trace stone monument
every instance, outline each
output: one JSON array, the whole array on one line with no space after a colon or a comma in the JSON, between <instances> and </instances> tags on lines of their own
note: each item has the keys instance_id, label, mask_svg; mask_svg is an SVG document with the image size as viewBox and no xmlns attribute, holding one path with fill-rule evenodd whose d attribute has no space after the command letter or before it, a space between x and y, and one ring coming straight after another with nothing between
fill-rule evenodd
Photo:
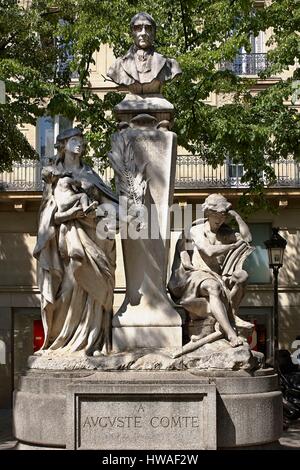
<instances>
[{"instance_id":1,"label":"stone monument","mask_svg":"<svg viewBox=\"0 0 300 470\"><path fill-rule=\"evenodd\" d=\"M126 197L131 210L140 213L141 203L147 216L147 226L139 233L121 233L126 280L126 296L123 304L113 319L113 330L112 335L113 349L117 351L143 347L162 348L182 345L182 319L166 296L166 273L170 238L169 217L169 208L172 204L175 177L177 148L176 135L170 131L171 122L173 118L173 107L161 94L162 85L165 81L173 79L181 73L178 63L173 59L166 58L154 50L153 43L155 38L156 26L154 19L146 13L139 13L132 18L130 25L134 43L124 57L118 59L108 71L108 76L122 88L130 92L115 109L116 116L121 123L119 131L113 136L110 160L115 172L116 185L119 196Z\"/></svg>"},{"instance_id":2,"label":"stone monument","mask_svg":"<svg viewBox=\"0 0 300 470\"><path fill-rule=\"evenodd\" d=\"M239 319L239 305L244 294L247 277L242 264L253 250L250 232L245 222L221 194L212 194L204 201L202 218L195 221L178 239L169 284L170 299L166 292L166 268L169 236L168 209L172 202L176 160L176 136L171 130L174 108L160 95L163 83L181 73L177 62L155 52L153 46L156 26L152 16L140 12L130 21L134 44L124 58L119 58L109 71L109 76L128 94L115 110L120 130L113 136L110 160L115 172L117 196L93 170L82 162L84 139L80 128L68 129L57 137L57 161L43 170L44 190L41 206L37 243L34 254L39 264L39 283L41 294L41 311L45 334L43 348L28 359L28 370L22 376L14 395L14 426L20 449L161 449L213 449L255 445L274 441L282 434L281 395L274 369L265 369L263 355L250 350L246 337L254 326ZM117 214L122 240L126 278L126 297L120 309L113 315L115 255L114 225L104 209L109 206ZM231 229L230 220L236 224L237 229ZM186 313L179 316L179 308Z\"/></svg>"}]
</instances>

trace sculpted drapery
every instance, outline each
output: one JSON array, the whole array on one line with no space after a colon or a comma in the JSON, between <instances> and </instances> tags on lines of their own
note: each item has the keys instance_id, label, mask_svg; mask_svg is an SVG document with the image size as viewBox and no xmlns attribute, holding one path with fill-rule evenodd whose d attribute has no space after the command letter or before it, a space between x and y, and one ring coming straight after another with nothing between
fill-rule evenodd
<instances>
[{"instance_id":1,"label":"sculpted drapery","mask_svg":"<svg viewBox=\"0 0 300 470\"><path fill-rule=\"evenodd\" d=\"M115 196L94 171L79 160L83 150L83 141L79 130L73 129L64 133L60 139L67 147L72 139L79 140L79 145L72 154L68 151L51 166L44 169L43 176L45 184L40 216L37 244L33 252L39 263L39 282L41 294L41 308L45 339L42 349L64 353L82 351L88 355L96 354L110 347L110 326L112 313L115 263L115 241L111 239L101 239L97 237L96 228L98 219L94 210L90 215L84 214L79 201L63 213L58 210L58 202L55 197L55 188L59 179L65 177L66 171L69 178L76 180L75 190L81 185L81 191L88 193L89 197L100 204L108 201L116 205Z\"/></svg>"}]
</instances>

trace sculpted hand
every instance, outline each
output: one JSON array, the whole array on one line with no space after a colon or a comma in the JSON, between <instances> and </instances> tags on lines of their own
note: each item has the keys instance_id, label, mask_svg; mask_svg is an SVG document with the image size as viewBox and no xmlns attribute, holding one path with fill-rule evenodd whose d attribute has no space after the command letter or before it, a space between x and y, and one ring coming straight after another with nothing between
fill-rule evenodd
<instances>
[{"instance_id":1,"label":"sculpted hand","mask_svg":"<svg viewBox=\"0 0 300 470\"><path fill-rule=\"evenodd\" d=\"M70 219L72 219L83 218L84 216L83 210L81 205L77 206L74 206L74 207L70 209Z\"/></svg>"},{"instance_id":2,"label":"sculpted hand","mask_svg":"<svg viewBox=\"0 0 300 470\"><path fill-rule=\"evenodd\" d=\"M239 240L233 244L234 249L236 249L245 243L246 242L242 239Z\"/></svg>"},{"instance_id":3,"label":"sculpted hand","mask_svg":"<svg viewBox=\"0 0 300 470\"><path fill-rule=\"evenodd\" d=\"M54 215L54 220L56 224L60 224L66 222L70 220L76 219L84 217L82 206L77 203L73 206L73 207L64 212L56 212Z\"/></svg>"},{"instance_id":4,"label":"sculpted hand","mask_svg":"<svg viewBox=\"0 0 300 470\"><path fill-rule=\"evenodd\" d=\"M95 210L93 210L91 211L86 214L85 213L85 217L92 219L94 219L98 216L97 215Z\"/></svg>"},{"instance_id":5,"label":"sculpted hand","mask_svg":"<svg viewBox=\"0 0 300 470\"><path fill-rule=\"evenodd\" d=\"M228 213L228 215L230 215L237 220L237 218L240 218L239 214L235 211L233 210L229 210Z\"/></svg>"}]
</instances>

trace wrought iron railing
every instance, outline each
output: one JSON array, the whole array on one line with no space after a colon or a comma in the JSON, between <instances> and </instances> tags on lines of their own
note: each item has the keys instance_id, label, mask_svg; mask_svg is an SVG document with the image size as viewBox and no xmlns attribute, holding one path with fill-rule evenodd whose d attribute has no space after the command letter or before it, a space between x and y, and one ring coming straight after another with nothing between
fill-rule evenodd
<instances>
[{"instance_id":1,"label":"wrought iron railing","mask_svg":"<svg viewBox=\"0 0 300 470\"><path fill-rule=\"evenodd\" d=\"M49 164L49 159L45 158L42 161L38 160L24 160L20 163L14 162L12 171L0 173L0 191L42 191L43 187L43 182L41 177L42 169L45 166ZM93 163L94 170L98 172L104 180L109 184L114 175L113 170L109 167L103 170L99 159L95 159Z\"/></svg>"},{"instance_id":2,"label":"wrought iron railing","mask_svg":"<svg viewBox=\"0 0 300 470\"><path fill-rule=\"evenodd\" d=\"M215 169L199 156L187 155L178 155L177 161L175 185L175 189L220 188L224 187L241 188L248 186L242 180L244 170L242 164L235 164L228 160L224 160L223 164L218 165ZM36 160L34 161L24 161L21 163L14 163L12 172L8 172L0 173L0 191L41 191L43 186L41 178L41 171L43 166L49 162ZM277 179L275 186L285 187L300 187L300 164L291 159L283 159L273 164L273 166ZM94 170L99 173L106 183L110 184L114 175L113 171L110 167L103 169L99 160L95 158L94 163Z\"/></svg>"},{"instance_id":3,"label":"wrought iron railing","mask_svg":"<svg viewBox=\"0 0 300 470\"><path fill-rule=\"evenodd\" d=\"M187 155L179 155L177 161L175 186L177 189L194 188L220 188L224 187L241 188L247 187L247 183L243 182L244 169L242 164L236 164L227 159L221 164L214 168L199 156ZM296 187L300 187L300 163L296 162L291 158L289 159L281 159L272 164L276 177L276 182L273 187L281 186Z\"/></svg>"},{"instance_id":4,"label":"wrought iron railing","mask_svg":"<svg viewBox=\"0 0 300 470\"><path fill-rule=\"evenodd\" d=\"M11 172L6 172L0 173L0 191L42 191L42 180L41 178L42 162L37 160L24 160L20 163L14 163L13 167Z\"/></svg>"},{"instance_id":5,"label":"wrought iron railing","mask_svg":"<svg viewBox=\"0 0 300 470\"><path fill-rule=\"evenodd\" d=\"M221 62L220 66L220 70L229 70L233 72L238 75L257 75L261 72L265 70L269 64L268 65L267 54L265 53L242 53L237 55L233 61L225 61Z\"/></svg>"}]
</instances>

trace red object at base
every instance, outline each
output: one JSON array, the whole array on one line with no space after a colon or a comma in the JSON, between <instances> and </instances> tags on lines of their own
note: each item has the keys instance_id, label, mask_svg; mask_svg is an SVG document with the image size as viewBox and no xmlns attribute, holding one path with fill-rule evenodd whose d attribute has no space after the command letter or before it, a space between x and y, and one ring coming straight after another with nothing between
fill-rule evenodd
<instances>
[{"instance_id":1,"label":"red object at base","mask_svg":"<svg viewBox=\"0 0 300 470\"><path fill-rule=\"evenodd\" d=\"M42 323L42 320L34 320L33 325L33 346L34 352L38 351L42 346L44 341L44 331Z\"/></svg>"},{"instance_id":2,"label":"red object at base","mask_svg":"<svg viewBox=\"0 0 300 470\"><path fill-rule=\"evenodd\" d=\"M253 331L251 335L247 338L247 341L250 346L250 349L256 351L257 351L257 324L256 320L251 320L251 324L252 322L254 325Z\"/></svg>"}]
</instances>

